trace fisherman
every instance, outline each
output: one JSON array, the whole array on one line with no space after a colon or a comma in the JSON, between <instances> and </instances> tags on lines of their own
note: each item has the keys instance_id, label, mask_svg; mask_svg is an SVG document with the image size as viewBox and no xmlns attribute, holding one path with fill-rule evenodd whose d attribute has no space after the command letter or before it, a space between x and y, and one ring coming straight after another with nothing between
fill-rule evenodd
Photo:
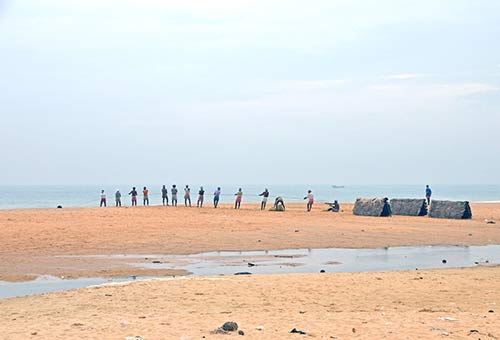
<instances>
[{"instance_id":1,"label":"fisherman","mask_svg":"<svg viewBox=\"0 0 500 340\"><path fill-rule=\"evenodd\" d=\"M189 186L187 184L184 189L184 196L185 206L187 206L188 201L189 203L189 207L191 207L190 190Z\"/></svg>"},{"instance_id":2,"label":"fisherman","mask_svg":"<svg viewBox=\"0 0 500 340\"><path fill-rule=\"evenodd\" d=\"M115 194L115 197L116 207L121 207L121 194L119 190L118 188Z\"/></svg>"},{"instance_id":3,"label":"fisherman","mask_svg":"<svg viewBox=\"0 0 500 340\"><path fill-rule=\"evenodd\" d=\"M131 198L132 206L137 206L137 196L138 194L136 190L136 187L133 187L131 191L130 190L129 195L131 195Z\"/></svg>"},{"instance_id":4,"label":"fisherman","mask_svg":"<svg viewBox=\"0 0 500 340\"><path fill-rule=\"evenodd\" d=\"M305 199L303 200L307 200L307 211L310 212L314 203L314 196L311 190L308 190L307 196L303 198Z\"/></svg>"},{"instance_id":5,"label":"fisherman","mask_svg":"<svg viewBox=\"0 0 500 340\"><path fill-rule=\"evenodd\" d=\"M175 184L173 184L171 190L171 200L172 206L177 206L177 197L178 189L177 189Z\"/></svg>"},{"instance_id":6,"label":"fisherman","mask_svg":"<svg viewBox=\"0 0 500 340\"><path fill-rule=\"evenodd\" d=\"M281 196L277 196L279 197L276 197L274 205L274 210L277 211L285 211L285 204L283 198Z\"/></svg>"},{"instance_id":7,"label":"fisherman","mask_svg":"<svg viewBox=\"0 0 500 340\"><path fill-rule=\"evenodd\" d=\"M168 190L165 185L163 185L162 190L162 203L165 207L165 205L168 206Z\"/></svg>"},{"instance_id":8,"label":"fisherman","mask_svg":"<svg viewBox=\"0 0 500 340\"><path fill-rule=\"evenodd\" d=\"M327 211L336 212L338 213L340 210L340 206L337 200L335 200L333 204L330 204L330 206L327 210Z\"/></svg>"},{"instance_id":9,"label":"fisherman","mask_svg":"<svg viewBox=\"0 0 500 340\"><path fill-rule=\"evenodd\" d=\"M217 188L214 192L214 199L213 197L214 208L217 208L218 206L219 201L221 193L221 189L222 188L218 187Z\"/></svg>"},{"instance_id":10,"label":"fisherman","mask_svg":"<svg viewBox=\"0 0 500 340\"><path fill-rule=\"evenodd\" d=\"M205 190L204 192L203 186L201 186L199 191L198 194L199 194L197 202L197 207L201 207L200 208L203 206L204 196Z\"/></svg>"},{"instance_id":11,"label":"fisherman","mask_svg":"<svg viewBox=\"0 0 500 340\"><path fill-rule=\"evenodd\" d=\"M261 210L265 210L267 202L269 196L269 192L267 188L258 196L262 196L263 197L262 199L261 206Z\"/></svg>"},{"instance_id":12,"label":"fisherman","mask_svg":"<svg viewBox=\"0 0 500 340\"><path fill-rule=\"evenodd\" d=\"M148 205L149 207L149 190L145 187L143 187L143 204L144 206Z\"/></svg>"},{"instance_id":13,"label":"fisherman","mask_svg":"<svg viewBox=\"0 0 500 340\"><path fill-rule=\"evenodd\" d=\"M430 185L426 185L426 190L425 190L427 202L428 205L430 205L431 198L432 194L432 191L430 187L428 186Z\"/></svg>"},{"instance_id":14,"label":"fisherman","mask_svg":"<svg viewBox=\"0 0 500 340\"><path fill-rule=\"evenodd\" d=\"M240 207L242 199L243 193L241 188L239 188L237 193L233 194L236 196L235 205L235 209L240 209Z\"/></svg>"},{"instance_id":15,"label":"fisherman","mask_svg":"<svg viewBox=\"0 0 500 340\"><path fill-rule=\"evenodd\" d=\"M101 190L100 199L100 206L101 208L104 204L104 207L106 207L106 195L104 190Z\"/></svg>"}]
</instances>

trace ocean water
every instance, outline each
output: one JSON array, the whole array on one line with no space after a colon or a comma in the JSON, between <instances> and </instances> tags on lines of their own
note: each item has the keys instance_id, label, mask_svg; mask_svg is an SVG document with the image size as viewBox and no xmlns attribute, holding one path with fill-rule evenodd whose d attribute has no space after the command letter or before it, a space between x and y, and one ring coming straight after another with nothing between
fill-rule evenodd
<instances>
[{"instance_id":1,"label":"ocean water","mask_svg":"<svg viewBox=\"0 0 500 340\"><path fill-rule=\"evenodd\" d=\"M234 194L240 186L244 194L242 202L260 202L259 194L267 187L270 192L271 201L277 196L283 196L286 202L303 202L308 189L312 189L317 203L330 202L336 199L342 202L353 202L359 197L417 198L425 196L425 185L346 185L342 187L335 187L331 185L257 185L205 185L205 204L211 204L212 194L216 187L220 186L222 190L221 202L225 203L234 201ZM103 185L67 186L45 185L34 186L30 185L0 186L0 209L35 208L53 208L59 205L66 207L87 207L98 206L100 201L100 190L104 188L108 198L108 205L114 205L114 193L118 188L122 192L122 205L130 205L130 199L128 193L133 185L128 184L124 185ZM433 199L465 200L473 202L500 202L500 185L432 185ZM150 192L150 205L161 205L161 185L146 185ZM191 197L192 203L196 204L199 185L193 184L191 188ZM183 204L183 185L179 185L178 204ZM143 185L135 185L141 194ZM138 203L142 204L142 198L140 194Z\"/></svg>"}]
</instances>

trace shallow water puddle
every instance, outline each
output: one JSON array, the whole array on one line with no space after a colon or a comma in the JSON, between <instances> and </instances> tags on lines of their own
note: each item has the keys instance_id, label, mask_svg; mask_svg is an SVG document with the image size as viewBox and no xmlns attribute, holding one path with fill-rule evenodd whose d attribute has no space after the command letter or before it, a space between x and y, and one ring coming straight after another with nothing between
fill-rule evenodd
<instances>
[{"instance_id":1,"label":"shallow water puddle","mask_svg":"<svg viewBox=\"0 0 500 340\"><path fill-rule=\"evenodd\" d=\"M90 278L68 279L62 279L52 276L39 276L36 280L25 282L10 282L0 281L0 298L6 298L30 295L44 293L60 291L86 287L108 283L117 282L125 282L134 280L131 277L123 278L103 279L105 278Z\"/></svg>"},{"instance_id":2,"label":"shallow water puddle","mask_svg":"<svg viewBox=\"0 0 500 340\"><path fill-rule=\"evenodd\" d=\"M500 245L489 245L487 246L430 246L408 247L392 247L372 249L346 249L336 248L314 249L298 249L267 251L210 252L190 255L106 255L85 256L105 259L114 258L130 259L130 265L146 268L161 269L184 269L197 276L218 275L230 275L240 272L248 272L254 274L317 273L323 270L327 272L352 272L425 269L463 267L469 267L481 264L500 264ZM0 298L4 298L85 287L104 283L133 281L135 279L145 279L145 277L108 279L97 278L63 279L44 276L34 281L17 283L0 282Z\"/></svg>"}]
</instances>

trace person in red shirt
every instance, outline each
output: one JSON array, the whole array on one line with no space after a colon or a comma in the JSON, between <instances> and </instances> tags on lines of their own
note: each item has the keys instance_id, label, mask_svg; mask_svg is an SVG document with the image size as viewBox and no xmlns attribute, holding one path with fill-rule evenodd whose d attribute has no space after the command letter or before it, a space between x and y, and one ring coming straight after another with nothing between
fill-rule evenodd
<instances>
[{"instance_id":1,"label":"person in red shirt","mask_svg":"<svg viewBox=\"0 0 500 340\"><path fill-rule=\"evenodd\" d=\"M143 204L144 206L149 205L149 198L148 196L149 192L147 188L145 186L143 189Z\"/></svg>"}]
</instances>

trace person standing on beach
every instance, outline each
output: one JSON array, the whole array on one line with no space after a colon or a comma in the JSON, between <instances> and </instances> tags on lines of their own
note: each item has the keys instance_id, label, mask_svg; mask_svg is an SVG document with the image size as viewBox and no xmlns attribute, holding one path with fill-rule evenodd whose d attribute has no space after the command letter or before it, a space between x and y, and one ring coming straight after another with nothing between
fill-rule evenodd
<instances>
[{"instance_id":1,"label":"person standing on beach","mask_svg":"<svg viewBox=\"0 0 500 340\"><path fill-rule=\"evenodd\" d=\"M261 210L265 210L267 202L269 196L269 192L267 188L258 196L263 196L261 204Z\"/></svg>"},{"instance_id":2,"label":"person standing on beach","mask_svg":"<svg viewBox=\"0 0 500 340\"><path fill-rule=\"evenodd\" d=\"M163 185L162 190L162 202L163 206L168 206L168 190L167 190L165 185Z\"/></svg>"},{"instance_id":3,"label":"person standing on beach","mask_svg":"<svg viewBox=\"0 0 500 340\"><path fill-rule=\"evenodd\" d=\"M131 191L130 190L129 195L131 195L131 198L132 206L137 206L137 196L138 194L136 190L136 187L133 187Z\"/></svg>"},{"instance_id":4,"label":"person standing on beach","mask_svg":"<svg viewBox=\"0 0 500 340\"><path fill-rule=\"evenodd\" d=\"M426 191L425 189L426 195L426 197L428 205L430 205L431 198L432 194L432 191L430 187L428 186L430 185L426 185Z\"/></svg>"},{"instance_id":5,"label":"person standing on beach","mask_svg":"<svg viewBox=\"0 0 500 340\"><path fill-rule=\"evenodd\" d=\"M213 200L214 204L214 208L217 208L218 206L219 201L221 193L221 189L219 186L214 192L214 198Z\"/></svg>"},{"instance_id":6,"label":"person standing on beach","mask_svg":"<svg viewBox=\"0 0 500 340\"><path fill-rule=\"evenodd\" d=\"M199 191L198 194L199 194L197 202L197 207L201 207L200 208L203 206L204 196L205 190L204 192L203 186L201 186Z\"/></svg>"},{"instance_id":7,"label":"person standing on beach","mask_svg":"<svg viewBox=\"0 0 500 340\"><path fill-rule=\"evenodd\" d=\"M106 207L106 195L104 190L101 190L100 199L100 206L101 208L104 204L104 207Z\"/></svg>"},{"instance_id":8,"label":"person standing on beach","mask_svg":"<svg viewBox=\"0 0 500 340\"><path fill-rule=\"evenodd\" d=\"M236 198L235 203L235 209L240 209L240 207L242 199L243 194L241 189L240 187L237 193L235 193Z\"/></svg>"},{"instance_id":9,"label":"person standing on beach","mask_svg":"<svg viewBox=\"0 0 500 340\"><path fill-rule=\"evenodd\" d=\"M187 184L184 189L184 196L185 206L188 206L188 201L189 203L189 207L191 207L190 190L189 186Z\"/></svg>"},{"instance_id":10,"label":"person standing on beach","mask_svg":"<svg viewBox=\"0 0 500 340\"><path fill-rule=\"evenodd\" d=\"M148 205L149 207L149 190L145 187L143 187L143 204L144 206Z\"/></svg>"},{"instance_id":11,"label":"person standing on beach","mask_svg":"<svg viewBox=\"0 0 500 340\"><path fill-rule=\"evenodd\" d=\"M308 190L308 193L306 197L303 198L306 200L307 200L307 211L310 212L314 203L314 196L311 190Z\"/></svg>"},{"instance_id":12,"label":"person standing on beach","mask_svg":"<svg viewBox=\"0 0 500 340\"><path fill-rule=\"evenodd\" d=\"M119 188L115 193L115 197L116 207L121 207L121 194L119 190Z\"/></svg>"},{"instance_id":13,"label":"person standing on beach","mask_svg":"<svg viewBox=\"0 0 500 340\"><path fill-rule=\"evenodd\" d=\"M172 206L177 206L177 197L178 189L177 189L175 184L173 184L171 190L171 196Z\"/></svg>"}]
</instances>

